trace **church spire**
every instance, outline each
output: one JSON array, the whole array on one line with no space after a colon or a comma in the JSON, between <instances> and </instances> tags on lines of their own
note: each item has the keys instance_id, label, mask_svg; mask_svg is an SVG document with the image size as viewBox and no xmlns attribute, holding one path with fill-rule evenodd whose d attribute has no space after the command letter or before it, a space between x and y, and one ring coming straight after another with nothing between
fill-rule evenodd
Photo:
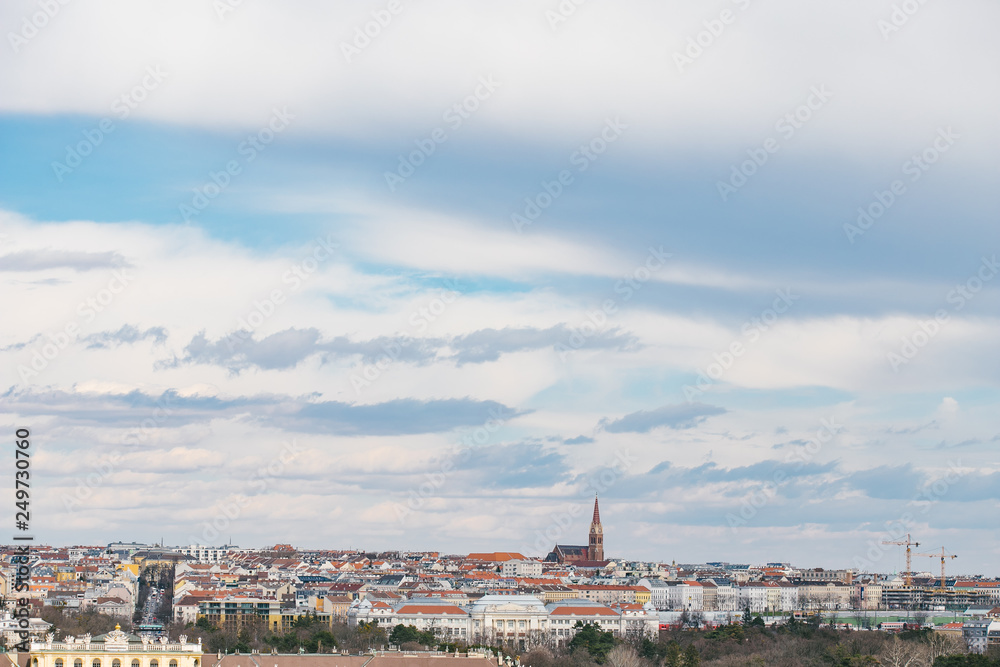
<instances>
[{"instance_id":1,"label":"church spire","mask_svg":"<svg viewBox=\"0 0 1000 667\"><path fill-rule=\"evenodd\" d=\"M588 550L588 560L595 561L604 561L603 530L600 519L598 499L595 493L595 502L592 522L590 526Z\"/></svg>"}]
</instances>

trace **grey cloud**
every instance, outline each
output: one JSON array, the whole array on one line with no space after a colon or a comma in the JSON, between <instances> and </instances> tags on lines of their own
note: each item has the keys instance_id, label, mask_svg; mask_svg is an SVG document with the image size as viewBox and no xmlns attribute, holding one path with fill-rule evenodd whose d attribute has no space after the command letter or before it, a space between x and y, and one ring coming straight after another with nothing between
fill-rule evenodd
<instances>
[{"instance_id":1,"label":"grey cloud","mask_svg":"<svg viewBox=\"0 0 1000 667\"><path fill-rule=\"evenodd\" d=\"M549 487L568 478L569 469L564 457L556 451L535 443L517 443L473 448L468 456L455 467L466 472L477 471L482 478L481 484L491 488L512 488Z\"/></svg>"},{"instance_id":2,"label":"grey cloud","mask_svg":"<svg viewBox=\"0 0 1000 667\"><path fill-rule=\"evenodd\" d=\"M885 499L915 498L924 486L927 480L924 474L914 470L911 464L900 466L882 466L853 473L847 476L844 481L856 489L863 490L870 498Z\"/></svg>"},{"instance_id":3,"label":"grey cloud","mask_svg":"<svg viewBox=\"0 0 1000 667\"><path fill-rule=\"evenodd\" d=\"M399 399L383 403L366 405L349 404L335 401L313 403L303 406L292 415L277 417L272 420L273 425L291 430L306 432L345 435L396 435L441 432L463 427L481 426L492 419L502 420L525 413L518 412L495 401L482 401L465 398L433 400Z\"/></svg>"},{"instance_id":4,"label":"grey cloud","mask_svg":"<svg viewBox=\"0 0 1000 667\"><path fill-rule=\"evenodd\" d=\"M282 370L292 368L313 355L322 355L324 361L356 357L368 365L388 357L396 361L423 365L435 361L452 361L458 365L495 361L504 353L549 348L568 341L571 333L564 324L546 329L525 328L519 329L486 329L450 339L440 338L389 337L385 336L357 342L343 336L324 340L320 331L314 328L298 329L292 328L258 339L249 331L237 331L217 340L209 340L202 331L186 346L181 357L158 363L159 367L174 367L185 364L206 364L220 366L235 374L252 367L268 370ZM610 329L587 340L588 347L623 350L635 350L639 343L636 338L617 329Z\"/></svg>"},{"instance_id":5,"label":"grey cloud","mask_svg":"<svg viewBox=\"0 0 1000 667\"><path fill-rule=\"evenodd\" d=\"M640 411L628 414L616 420L602 419L599 423L599 427L608 432L615 433L631 432L640 433L646 433L653 429L660 427L668 427L674 429L685 429L694 427L704 421L707 417L727 413L725 408L699 403L689 403L677 405L669 405L649 411Z\"/></svg>"},{"instance_id":6,"label":"grey cloud","mask_svg":"<svg viewBox=\"0 0 1000 667\"><path fill-rule=\"evenodd\" d=\"M467 398L434 400L399 399L382 403L361 405L332 401L316 402L315 396L296 397L267 394L226 399L208 396L180 396L174 390L155 395L134 391L124 394L79 393L60 390L37 390L11 388L1 398L6 411L22 416L57 417L61 426L100 426L135 429L151 418L155 427L167 428L207 422L217 418L251 419L263 425L295 432L350 436L373 435L401 435L451 431L458 428L482 425L491 419L505 420L525 413L494 401Z\"/></svg>"},{"instance_id":7,"label":"grey cloud","mask_svg":"<svg viewBox=\"0 0 1000 667\"><path fill-rule=\"evenodd\" d=\"M133 344L151 338L155 344L162 344L166 341L168 333L164 327L151 327L145 330L141 330L131 325L123 325L119 330L111 332L100 332L86 336L80 339L89 349L102 348L114 348L124 344Z\"/></svg>"},{"instance_id":8,"label":"grey cloud","mask_svg":"<svg viewBox=\"0 0 1000 667\"><path fill-rule=\"evenodd\" d=\"M467 363L479 363L497 360L504 353L527 351L554 347L559 344L568 345L573 332L563 323L546 329L526 328L484 329L457 338L452 341L451 347L456 350L454 358L459 365ZM616 349L622 351L635 350L639 344L637 338L616 328L601 332L587 339L586 346L590 349Z\"/></svg>"},{"instance_id":9,"label":"grey cloud","mask_svg":"<svg viewBox=\"0 0 1000 667\"><path fill-rule=\"evenodd\" d=\"M76 271L86 271L103 268L118 268L130 266L123 256L116 252L94 252L43 250L26 250L0 256L0 271L38 271L56 268L70 268Z\"/></svg>"},{"instance_id":10,"label":"grey cloud","mask_svg":"<svg viewBox=\"0 0 1000 667\"><path fill-rule=\"evenodd\" d=\"M174 367L185 364L204 364L221 366L234 373L253 367L269 370L280 370L292 368L311 356L319 354L326 359L358 357L365 363L373 363L388 355L392 358L415 363L425 363L434 358L433 342L420 339L381 337L367 341L355 342L345 337L339 337L323 342L320 331L314 328L299 329L291 328L257 340L250 332L238 331L216 341L210 341L202 331L184 348L184 356L158 364L162 367Z\"/></svg>"}]
</instances>

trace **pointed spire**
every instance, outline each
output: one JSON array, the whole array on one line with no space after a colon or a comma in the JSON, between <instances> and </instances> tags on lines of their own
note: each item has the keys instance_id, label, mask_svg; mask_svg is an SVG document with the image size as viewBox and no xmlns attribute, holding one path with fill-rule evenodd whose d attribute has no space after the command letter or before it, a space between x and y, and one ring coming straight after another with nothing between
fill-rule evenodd
<instances>
[{"instance_id":1,"label":"pointed spire","mask_svg":"<svg viewBox=\"0 0 1000 667\"><path fill-rule=\"evenodd\" d=\"M594 508L593 519L592 523L596 524L600 524L600 520L599 509L597 494L595 494L595 503Z\"/></svg>"}]
</instances>

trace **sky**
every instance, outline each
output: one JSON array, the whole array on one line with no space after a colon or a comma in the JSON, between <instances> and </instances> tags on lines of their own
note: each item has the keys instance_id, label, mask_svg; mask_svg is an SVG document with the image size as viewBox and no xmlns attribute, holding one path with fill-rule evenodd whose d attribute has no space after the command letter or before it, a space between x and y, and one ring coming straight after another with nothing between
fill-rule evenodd
<instances>
[{"instance_id":1,"label":"sky","mask_svg":"<svg viewBox=\"0 0 1000 667\"><path fill-rule=\"evenodd\" d=\"M789 0L558 2L179 0L175 2L12 0L0 6L0 312L0 424L31 432L31 529L37 541L60 544L126 541L471 552L497 550L544 556L556 543L585 544L594 494L600 498L607 557L637 560L763 562L893 573L905 567L901 547L880 544L912 536L920 553L947 549L950 572L999 574L1000 318L999 80L1000 44L993 37L1000 7L985 0L806 3ZM915 557L915 569L938 572L938 560Z\"/></svg>"}]
</instances>

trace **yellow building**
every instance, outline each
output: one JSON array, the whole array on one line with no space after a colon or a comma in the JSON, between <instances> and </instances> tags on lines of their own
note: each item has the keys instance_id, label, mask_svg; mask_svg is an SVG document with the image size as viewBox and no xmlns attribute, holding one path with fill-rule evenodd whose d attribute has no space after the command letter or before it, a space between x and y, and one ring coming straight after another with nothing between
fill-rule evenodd
<instances>
[{"instance_id":1,"label":"yellow building","mask_svg":"<svg viewBox=\"0 0 1000 667\"><path fill-rule=\"evenodd\" d=\"M88 635L77 637L67 637L62 641L54 643L52 634L47 634L44 641L31 641L30 646L30 667L202 667L202 643L186 643L186 636L181 635L178 642L169 642L165 636L159 641L143 638L122 632L118 625L114 631L92 638Z\"/></svg>"},{"instance_id":2,"label":"yellow building","mask_svg":"<svg viewBox=\"0 0 1000 667\"><path fill-rule=\"evenodd\" d=\"M645 604L650 602L651 598L651 591L644 587L637 586L634 593L635 603L640 604Z\"/></svg>"}]
</instances>

